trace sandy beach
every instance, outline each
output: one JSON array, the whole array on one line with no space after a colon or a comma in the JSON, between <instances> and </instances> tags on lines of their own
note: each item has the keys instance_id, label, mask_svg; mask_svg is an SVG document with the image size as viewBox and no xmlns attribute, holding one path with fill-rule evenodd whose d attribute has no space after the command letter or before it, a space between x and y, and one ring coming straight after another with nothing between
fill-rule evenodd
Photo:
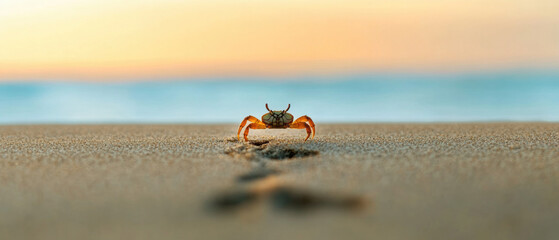
<instances>
[{"instance_id":1,"label":"sandy beach","mask_svg":"<svg viewBox=\"0 0 559 240\"><path fill-rule=\"evenodd\" d=\"M250 143L238 142L236 136L237 124L211 125L50 125L0 126L0 239L555 239L559 238L559 124L551 123L379 124L318 124L316 138L303 143L305 132L296 130L252 130L249 136Z\"/></svg>"}]
</instances>

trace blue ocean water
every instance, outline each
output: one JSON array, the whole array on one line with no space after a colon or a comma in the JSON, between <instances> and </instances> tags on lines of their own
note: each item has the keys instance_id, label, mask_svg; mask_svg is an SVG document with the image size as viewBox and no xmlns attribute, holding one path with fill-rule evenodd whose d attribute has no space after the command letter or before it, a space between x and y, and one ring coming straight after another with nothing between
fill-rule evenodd
<instances>
[{"instance_id":1,"label":"blue ocean water","mask_svg":"<svg viewBox=\"0 0 559 240\"><path fill-rule=\"evenodd\" d=\"M369 74L276 78L229 78L173 79L133 82L107 83L51 82L0 83L0 124L53 123L205 123L238 122L248 115L260 116L266 112L264 104L268 102L272 109L284 109L290 102L292 115L309 115L317 122L433 122L476 121L559 121L559 73L542 73L502 72L497 73L443 74Z\"/></svg>"}]
</instances>

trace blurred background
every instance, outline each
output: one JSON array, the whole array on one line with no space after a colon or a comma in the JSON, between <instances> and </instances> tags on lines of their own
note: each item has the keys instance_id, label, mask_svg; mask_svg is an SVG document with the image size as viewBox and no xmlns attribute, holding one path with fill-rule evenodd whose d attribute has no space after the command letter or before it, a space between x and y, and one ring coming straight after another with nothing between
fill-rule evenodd
<instances>
[{"instance_id":1,"label":"blurred background","mask_svg":"<svg viewBox=\"0 0 559 240\"><path fill-rule=\"evenodd\" d=\"M431 122L496 121L559 121L559 0L473 1L445 0L348 0L344 1L292 0L233 1L215 0L118 0L2 0L0 4L0 124L52 123L209 123L238 122L248 115L260 116L266 112L264 104L269 103L272 109L285 109L289 102L292 106L290 112L296 116L307 114L317 122Z\"/></svg>"}]
</instances>

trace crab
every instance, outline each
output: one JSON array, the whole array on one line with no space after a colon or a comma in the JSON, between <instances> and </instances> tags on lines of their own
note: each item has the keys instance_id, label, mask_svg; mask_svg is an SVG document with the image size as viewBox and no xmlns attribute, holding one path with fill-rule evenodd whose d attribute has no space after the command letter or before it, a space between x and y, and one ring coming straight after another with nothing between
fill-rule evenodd
<instances>
[{"instance_id":1,"label":"crab","mask_svg":"<svg viewBox=\"0 0 559 240\"><path fill-rule=\"evenodd\" d=\"M289 103L287 109L279 111L273 111L268 108L268 104L266 102L266 108L269 112L263 115L260 121L255 117L250 115L244 118L242 122L239 127L237 136L240 142L240 134L247 121L251 122L246 128L244 132L244 140L248 141L247 137L249 133L249 129L265 129L269 128L282 129L288 128L299 129L306 129L307 133L307 136L304 141L306 141L310 137L312 132L312 138L314 138L315 132L315 125L311 118L305 115L300 117L293 121L294 117L289 113L287 113L290 107Z\"/></svg>"}]
</instances>

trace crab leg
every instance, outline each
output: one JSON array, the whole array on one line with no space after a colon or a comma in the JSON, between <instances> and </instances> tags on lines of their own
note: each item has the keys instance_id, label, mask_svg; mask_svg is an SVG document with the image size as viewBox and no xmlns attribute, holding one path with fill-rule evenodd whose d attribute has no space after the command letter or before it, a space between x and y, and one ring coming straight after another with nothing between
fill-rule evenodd
<instances>
[{"instance_id":1,"label":"crab leg","mask_svg":"<svg viewBox=\"0 0 559 240\"><path fill-rule=\"evenodd\" d=\"M246 117L245 117L241 124L240 125L238 130L238 134L237 134L239 141L240 139L240 133L242 129L245 125L247 121L249 121L257 123L263 123L255 117L250 115Z\"/></svg>"},{"instance_id":2,"label":"crab leg","mask_svg":"<svg viewBox=\"0 0 559 240\"><path fill-rule=\"evenodd\" d=\"M314 138L316 132L315 127L315 125L311 118L305 115L298 118L294 121L294 125L296 123L304 122L308 122L308 123L312 129L313 134L312 138Z\"/></svg>"},{"instance_id":3,"label":"crab leg","mask_svg":"<svg viewBox=\"0 0 559 240\"><path fill-rule=\"evenodd\" d=\"M307 123L303 122L296 122L289 125L289 128L300 129L306 129L307 133L307 136L304 141L305 141L310 137L311 133L311 128Z\"/></svg>"},{"instance_id":4,"label":"crab leg","mask_svg":"<svg viewBox=\"0 0 559 240\"><path fill-rule=\"evenodd\" d=\"M249 133L249 129L266 129L266 125L259 121L258 123L250 123L246 128L244 132L244 140L247 141L248 141L248 139L247 137Z\"/></svg>"}]
</instances>

